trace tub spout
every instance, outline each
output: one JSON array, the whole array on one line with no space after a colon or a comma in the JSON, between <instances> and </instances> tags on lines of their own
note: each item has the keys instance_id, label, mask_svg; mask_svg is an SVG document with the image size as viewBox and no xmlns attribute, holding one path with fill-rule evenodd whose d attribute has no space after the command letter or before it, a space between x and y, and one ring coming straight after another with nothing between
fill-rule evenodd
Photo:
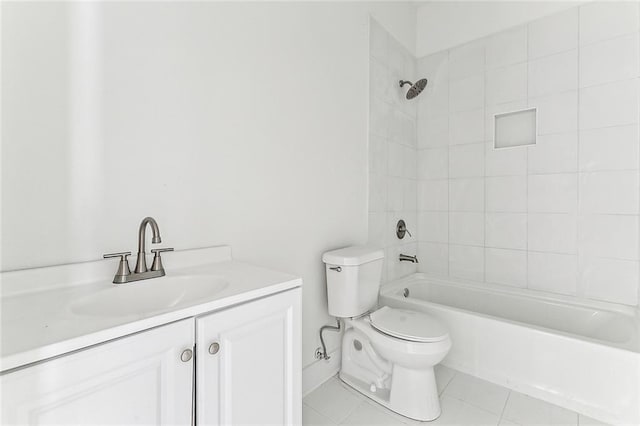
<instances>
[{"instance_id":1,"label":"tub spout","mask_svg":"<svg viewBox=\"0 0 640 426\"><path fill-rule=\"evenodd\" d=\"M417 260L417 255L412 256L403 254L400 254L399 257L399 261L407 261L413 263L419 263L418 258Z\"/></svg>"}]
</instances>

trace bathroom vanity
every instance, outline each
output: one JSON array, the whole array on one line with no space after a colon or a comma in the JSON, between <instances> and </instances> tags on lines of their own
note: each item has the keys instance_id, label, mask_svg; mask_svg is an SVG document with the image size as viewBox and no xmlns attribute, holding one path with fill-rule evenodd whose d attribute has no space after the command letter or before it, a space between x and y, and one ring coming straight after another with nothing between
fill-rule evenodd
<instances>
[{"instance_id":1,"label":"bathroom vanity","mask_svg":"<svg viewBox=\"0 0 640 426\"><path fill-rule=\"evenodd\" d=\"M2 336L0 388L2 395L1 424L208 424L301 424L301 334L301 279L289 275L233 261L228 246L171 253L164 259L167 277L118 285L112 284L113 262L105 261L2 273Z\"/></svg>"}]
</instances>

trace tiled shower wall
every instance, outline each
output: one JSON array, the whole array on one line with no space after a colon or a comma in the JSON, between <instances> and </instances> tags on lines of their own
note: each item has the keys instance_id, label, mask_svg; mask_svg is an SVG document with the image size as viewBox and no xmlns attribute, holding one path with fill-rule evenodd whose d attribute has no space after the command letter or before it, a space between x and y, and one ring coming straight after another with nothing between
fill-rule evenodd
<instances>
[{"instance_id":1,"label":"tiled shower wall","mask_svg":"<svg viewBox=\"0 0 640 426\"><path fill-rule=\"evenodd\" d=\"M370 110L369 135L369 244L385 248L385 265L383 275L383 281L392 280L416 271L416 264L397 261L400 253L415 255L417 251L417 145L416 124L417 104L405 99L404 94L408 88L400 89L398 83L400 79L411 80L415 75L416 61L412 54L406 49L375 21L371 18L370 25ZM407 227L413 236L406 235L404 239L398 239L395 234L396 223L401 218L406 221Z\"/></svg>"},{"instance_id":2,"label":"tiled shower wall","mask_svg":"<svg viewBox=\"0 0 640 426\"><path fill-rule=\"evenodd\" d=\"M638 305L639 289L639 137L640 15L638 2L591 3L418 60L416 74L429 78L429 87L418 99L418 188L419 270L435 274L633 305ZM538 108L538 137L536 146L493 149L493 115L529 107ZM401 177L409 182L413 175Z\"/></svg>"}]
</instances>

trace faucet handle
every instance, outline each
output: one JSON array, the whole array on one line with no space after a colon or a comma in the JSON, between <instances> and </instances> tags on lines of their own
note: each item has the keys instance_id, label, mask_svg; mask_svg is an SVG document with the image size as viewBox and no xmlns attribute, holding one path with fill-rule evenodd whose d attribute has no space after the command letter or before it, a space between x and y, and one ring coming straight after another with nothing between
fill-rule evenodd
<instances>
[{"instance_id":1,"label":"faucet handle","mask_svg":"<svg viewBox=\"0 0 640 426\"><path fill-rule=\"evenodd\" d=\"M114 283L121 283L126 281L125 277L129 276L131 274L129 266L127 257L132 254L129 252L119 252L117 253L112 253L104 254L102 258L109 258L120 257L119 265L116 273L114 277Z\"/></svg>"},{"instance_id":2,"label":"faucet handle","mask_svg":"<svg viewBox=\"0 0 640 426\"><path fill-rule=\"evenodd\" d=\"M121 257L121 260L127 259L125 258L131 254L130 250L129 252L121 252L104 254L103 257L104 258L110 258L117 257Z\"/></svg>"},{"instance_id":3,"label":"faucet handle","mask_svg":"<svg viewBox=\"0 0 640 426\"><path fill-rule=\"evenodd\" d=\"M151 252L154 253L154 257L153 262L151 267L151 271L157 271L162 270L164 269L162 264L161 253L163 252L167 252L175 250L172 248L159 248L157 249L152 249Z\"/></svg>"},{"instance_id":4,"label":"faucet handle","mask_svg":"<svg viewBox=\"0 0 640 426\"><path fill-rule=\"evenodd\" d=\"M155 254L156 253L160 253L165 252L174 251L174 248L159 248L157 249L151 249L151 252Z\"/></svg>"}]
</instances>

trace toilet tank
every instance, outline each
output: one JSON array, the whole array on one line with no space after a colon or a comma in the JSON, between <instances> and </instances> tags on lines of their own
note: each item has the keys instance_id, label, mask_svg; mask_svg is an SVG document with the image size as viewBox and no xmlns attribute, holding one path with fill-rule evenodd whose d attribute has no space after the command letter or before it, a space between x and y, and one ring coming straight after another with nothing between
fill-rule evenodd
<instances>
[{"instance_id":1,"label":"toilet tank","mask_svg":"<svg viewBox=\"0 0 640 426\"><path fill-rule=\"evenodd\" d=\"M364 246L352 246L324 253L322 260L326 265L328 305L328 311L330 315L341 318L354 317L363 314L377 305L379 288L381 281L384 254L382 250Z\"/></svg>"}]
</instances>

